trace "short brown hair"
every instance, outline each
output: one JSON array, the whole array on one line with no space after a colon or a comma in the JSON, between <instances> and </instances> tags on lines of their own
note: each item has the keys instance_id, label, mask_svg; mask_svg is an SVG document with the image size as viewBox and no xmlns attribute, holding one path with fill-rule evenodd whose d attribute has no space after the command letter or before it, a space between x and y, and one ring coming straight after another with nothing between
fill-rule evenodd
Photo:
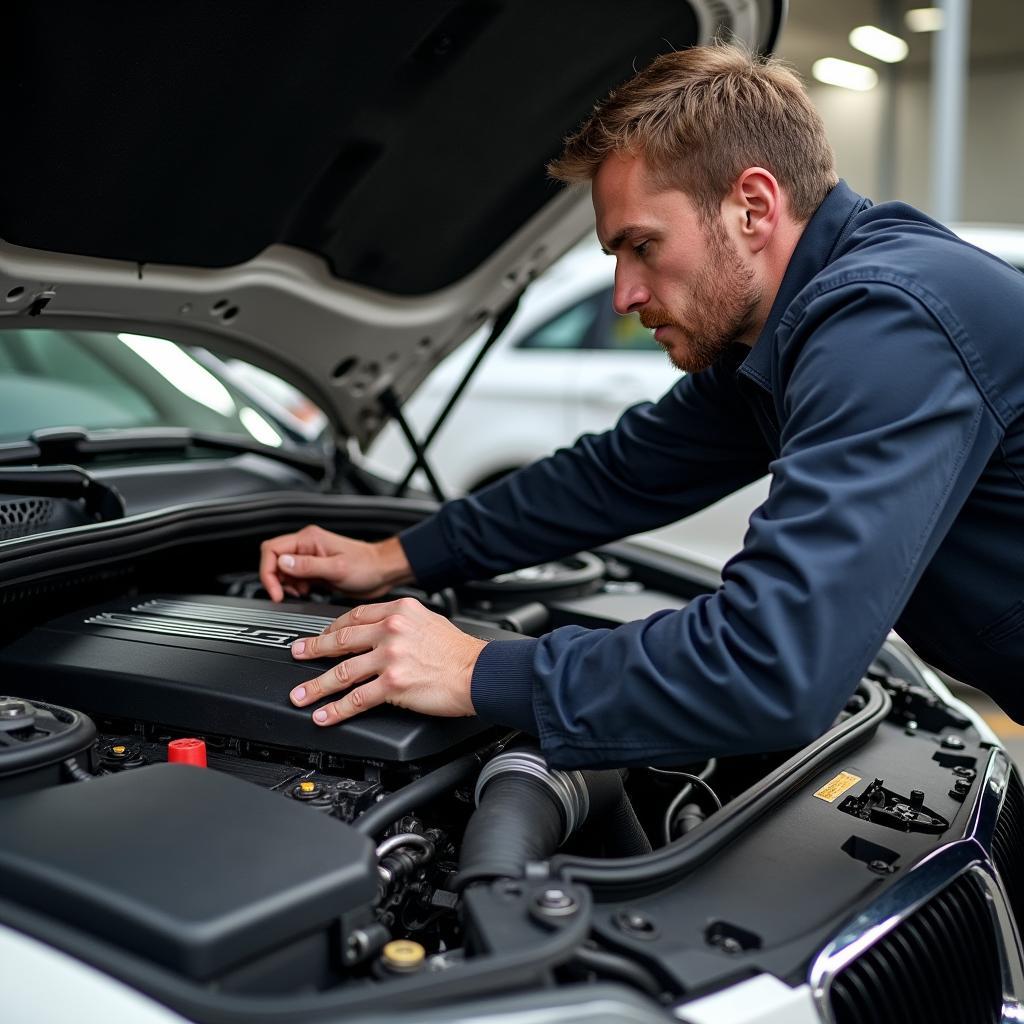
<instances>
[{"instance_id":1,"label":"short brown hair","mask_svg":"<svg viewBox=\"0 0 1024 1024\"><path fill-rule=\"evenodd\" d=\"M806 222L837 181L833 153L822 122L797 74L776 59L752 54L734 45L720 43L664 54L600 102L579 129L567 138L562 155L547 167L551 176L567 183L590 181L610 153L630 153L643 156L661 184L686 191L705 218L717 215L722 199L745 168L758 165L770 171L786 191L790 213L797 221Z\"/></svg>"}]
</instances>

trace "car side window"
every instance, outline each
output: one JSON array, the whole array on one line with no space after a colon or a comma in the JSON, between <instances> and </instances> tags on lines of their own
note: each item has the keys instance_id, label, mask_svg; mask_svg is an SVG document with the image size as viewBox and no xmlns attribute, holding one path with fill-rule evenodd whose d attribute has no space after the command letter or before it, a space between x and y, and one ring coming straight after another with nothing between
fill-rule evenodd
<instances>
[{"instance_id":1,"label":"car side window","mask_svg":"<svg viewBox=\"0 0 1024 1024\"><path fill-rule=\"evenodd\" d=\"M521 340L516 347L521 349L544 350L570 350L592 347L592 337L599 320L603 304L607 301L608 292L599 292L586 298L570 307Z\"/></svg>"},{"instance_id":2,"label":"car side window","mask_svg":"<svg viewBox=\"0 0 1024 1024\"><path fill-rule=\"evenodd\" d=\"M605 329L598 346L603 349L613 351L661 351L661 347L654 338L653 332L641 324L638 314L632 313L622 316L613 313L606 322Z\"/></svg>"}]
</instances>

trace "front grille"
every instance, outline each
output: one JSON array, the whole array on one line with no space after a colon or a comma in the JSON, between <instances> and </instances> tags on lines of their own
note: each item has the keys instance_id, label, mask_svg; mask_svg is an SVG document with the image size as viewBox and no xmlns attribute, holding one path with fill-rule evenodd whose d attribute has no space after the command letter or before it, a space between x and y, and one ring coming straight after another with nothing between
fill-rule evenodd
<instances>
[{"instance_id":1,"label":"front grille","mask_svg":"<svg viewBox=\"0 0 1024 1024\"><path fill-rule=\"evenodd\" d=\"M992 841L992 858L1005 889L1019 932L1024 935L1024 842L1024 790L1015 767L1010 774L1006 796L994 829Z\"/></svg>"},{"instance_id":2,"label":"front grille","mask_svg":"<svg viewBox=\"0 0 1024 1024\"><path fill-rule=\"evenodd\" d=\"M970 875L961 875L953 884L927 902L835 977L829 997L836 1024L876 1024L885 1020L910 1024L999 1024L1002 1006L999 950L993 924L980 883Z\"/></svg>"}]
</instances>

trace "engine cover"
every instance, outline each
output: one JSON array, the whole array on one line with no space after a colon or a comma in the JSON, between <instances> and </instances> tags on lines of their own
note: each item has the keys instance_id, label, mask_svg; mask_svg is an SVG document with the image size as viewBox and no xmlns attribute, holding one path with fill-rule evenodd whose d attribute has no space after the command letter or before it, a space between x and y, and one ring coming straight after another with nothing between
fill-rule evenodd
<instances>
[{"instance_id":1,"label":"engine cover","mask_svg":"<svg viewBox=\"0 0 1024 1024\"><path fill-rule=\"evenodd\" d=\"M201 595L149 595L112 602L60 617L27 633L0 652L0 674L15 683L19 696L58 703L103 716L134 718L196 733L214 733L300 749L322 751L344 756L402 762L431 757L485 730L478 718L432 718L390 706L380 706L334 728L319 728L310 721L311 708L295 709L287 699L290 689L331 667L332 659L295 663L289 647L296 638L315 635L348 608L296 602L281 606L265 600ZM517 635L476 622L455 620L455 624L484 639L514 639Z\"/></svg>"}]
</instances>

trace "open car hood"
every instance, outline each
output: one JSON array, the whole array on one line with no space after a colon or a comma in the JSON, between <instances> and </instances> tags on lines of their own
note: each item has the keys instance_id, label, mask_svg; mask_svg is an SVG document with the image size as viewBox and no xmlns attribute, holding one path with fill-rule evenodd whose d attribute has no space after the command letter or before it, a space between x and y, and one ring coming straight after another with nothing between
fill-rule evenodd
<instances>
[{"instance_id":1,"label":"open car hood","mask_svg":"<svg viewBox=\"0 0 1024 1024\"><path fill-rule=\"evenodd\" d=\"M383 424L382 394L405 398L444 355L511 302L524 286L582 235L593 221L588 195L546 181L544 166L599 96L662 52L728 34L760 50L772 47L785 0L564 0L556 4L524 0L430 0L373 6L320 1L288 6L263 0L234 0L213 5L191 2L169 5L19 4L7 13L7 38L18 40L0 71L15 129L0 168L0 326L56 326L146 332L245 358L288 379L321 405L339 433L366 443Z\"/></svg>"}]
</instances>

